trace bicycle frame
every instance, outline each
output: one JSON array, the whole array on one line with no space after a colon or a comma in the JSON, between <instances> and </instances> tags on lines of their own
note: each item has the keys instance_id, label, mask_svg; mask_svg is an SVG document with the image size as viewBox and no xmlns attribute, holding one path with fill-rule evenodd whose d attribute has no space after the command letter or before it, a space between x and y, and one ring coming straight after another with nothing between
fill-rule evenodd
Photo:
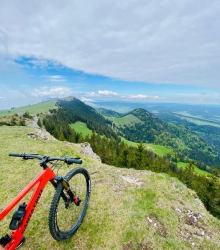
<instances>
[{"instance_id":1,"label":"bicycle frame","mask_svg":"<svg viewBox=\"0 0 220 250\"><path fill-rule=\"evenodd\" d=\"M35 187L35 189L27 205L25 214L18 229L12 231L10 236L11 240L4 248L8 250L12 250L15 249L20 242L26 229L29 222L37 205L42 193L45 186L46 186L47 182L55 178L55 173L50 169L52 168L48 167L40 172L10 203L0 214L0 221L18 204L21 199Z\"/></svg>"}]
</instances>

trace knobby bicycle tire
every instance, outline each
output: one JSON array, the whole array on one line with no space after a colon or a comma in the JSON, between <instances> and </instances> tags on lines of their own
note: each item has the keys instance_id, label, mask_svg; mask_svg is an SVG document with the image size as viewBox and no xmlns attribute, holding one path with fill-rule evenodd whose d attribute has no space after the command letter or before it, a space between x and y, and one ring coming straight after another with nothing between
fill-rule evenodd
<instances>
[{"instance_id":1,"label":"knobby bicycle tire","mask_svg":"<svg viewBox=\"0 0 220 250\"><path fill-rule=\"evenodd\" d=\"M81 167L70 170L64 178L68 182L73 193L82 200L79 207L74 202L70 203L68 208L65 208L65 203L60 194L65 191L62 185L63 184L59 184L53 197L49 213L49 229L51 234L54 239L58 241L62 241L67 239L71 237L75 234L82 222L85 216L87 209L90 197L91 187L91 183L89 174L87 170Z\"/></svg>"}]
</instances>

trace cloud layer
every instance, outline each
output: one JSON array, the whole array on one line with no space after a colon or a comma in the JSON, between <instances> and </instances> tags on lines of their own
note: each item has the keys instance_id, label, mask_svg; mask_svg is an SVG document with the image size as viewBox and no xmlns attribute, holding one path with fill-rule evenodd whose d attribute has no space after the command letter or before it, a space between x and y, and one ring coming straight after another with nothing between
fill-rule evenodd
<instances>
[{"instance_id":1,"label":"cloud layer","mask_svg":"<svg viewBox=\"0 0 220 250\"><path fill-rule=\"evenodd\" d=\"M126 101L131 100L135 101L144 100L144 101L155 100L163 99L164 98L159 98L159 96L154 96L139 94L135 95L123 94L119 94L119 93L108 90L98 90L98 92L92 92L80 93L82 102L83 101L90 102L97 100L104 100L108 99L113 100L121 100ZM95 99L90 99L93 98Z\"/></svg>"},{"instance_id":2,"label":"cloud layer","mask_svg":"<svg viewBox=\"0 0 220 250\"><path fill-rule=\"evenodd\" d=\"M32 63L41 64L49 60L76 70L80 70L92 74L98 74L124 80L157 83L169 83L219 87L220 72L219 68L220 62L220 4L218 0L191 1L187 0L174 1L170 0L156 0L146 1L126 0L118 1L114 0L76 1L71 0L61 1L39 1L35 0L13 1L3 0L1 4L0 13L0 54L6 57L18 58L20 55L35 58ZM51 81L66 81L60 77L47 79ZM0 64L2 70L4 65Z\"/></svg>"}]
</instances>

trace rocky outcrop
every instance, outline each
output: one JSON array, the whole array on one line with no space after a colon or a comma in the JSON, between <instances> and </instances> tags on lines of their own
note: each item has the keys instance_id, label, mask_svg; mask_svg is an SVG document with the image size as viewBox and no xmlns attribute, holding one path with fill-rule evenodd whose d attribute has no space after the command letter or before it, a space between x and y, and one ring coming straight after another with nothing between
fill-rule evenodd
<instances>
[{"instance_id":1,"label":"rocky outcrop","mask_svg":"<svg viewBox=\"0 0 220 250\"><path fill-rule=\"evenodd\" d=\"M44 131L41 129L39 129L37 133L31 133L27 134L28 137L34 140L56 140L49 132L45 131Z\"/></svg>"},{"instance_id":2,"label":"rocky outcrop","mask_svg":"<svg viewBox=\"0 0 220 250\"><path fill-rule=\"evenodd\" d=\"M82 150L81 153L84 154L91 155L101 163L101 159L98 155L93 152L93 150L88 142L83 143L79 144Z\"/></svg>"},{"instance_id":3,"label":"rocky outcrop","mask_svg":"<svg viewBox=\"0 0 220 250\"><path fill-rule=\"evenodd\" d=\"M38 117L37 116L33 116L33 118L29 124L28 125L28 126L33 127L39 128L38 123L37 125L38 119Z\"/></svg>"}]
</instances>

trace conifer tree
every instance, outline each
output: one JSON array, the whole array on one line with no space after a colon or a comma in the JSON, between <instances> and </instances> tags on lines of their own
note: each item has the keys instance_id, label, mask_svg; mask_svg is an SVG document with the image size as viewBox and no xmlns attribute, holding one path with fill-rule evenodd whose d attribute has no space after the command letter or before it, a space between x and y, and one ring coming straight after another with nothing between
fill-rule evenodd
<instances>
[{"instance_id":1,"label":"conifer tree","mask_svg":"<svg viewBox=\"0 0 220 250\"><path fill-rule=\"evenodd\" d=\"M145 147L141 141L138 145L138 146L136 150L135 156L136 166L137 169L143 169L145 165L144 160L144 155Z\"/></svg>"}]
</instances>

